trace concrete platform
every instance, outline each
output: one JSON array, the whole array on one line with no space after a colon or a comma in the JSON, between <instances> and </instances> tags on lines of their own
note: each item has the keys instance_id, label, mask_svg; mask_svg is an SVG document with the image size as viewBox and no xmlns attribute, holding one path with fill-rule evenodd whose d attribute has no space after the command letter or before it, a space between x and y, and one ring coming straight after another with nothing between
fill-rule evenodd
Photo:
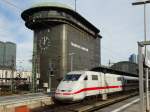
<instances>
[{"instance_id":1,"label":"concrete platform","mask_svg":"<svg viewBox=\"0 0 150 112\"><path fill-rule=\"evenodd\" d=\"M95 111L96 112L140 112L139 100L139 96L138 96L131 98L121 102L117 103L113 105L111 105L105 108Z\"/></svg>"},{"instance_id":2,"label":"concrete platform","mask_svg":"<svg viewBox=\"0 0 150 112\"><path fill-rule=\"evenodd\" d=\"M0 112L15 112L15 108L20 106L24 106L24 105L28 107L30 109L31 109L43 106L52 104L53 103L51 97L45 94L41 93L32 93L23 95L18 95L10 96L0 97Z\"/></svg>"}]
</instances>

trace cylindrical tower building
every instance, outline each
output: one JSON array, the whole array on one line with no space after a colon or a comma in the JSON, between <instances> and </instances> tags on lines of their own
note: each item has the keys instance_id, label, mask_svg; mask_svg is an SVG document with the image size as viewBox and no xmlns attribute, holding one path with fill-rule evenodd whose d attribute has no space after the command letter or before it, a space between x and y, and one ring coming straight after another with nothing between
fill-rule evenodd
<instances>
[{"instance_id":1,"label":"cylindrical tower building","mask_svg":"<svg viewBox=\"0 0 150 112\"><path fill-rule=\"evenodd\" d=\"M24 11L21 16L25 22L25 25L30 29L34 31L34 37L33 60L33 73L40 73L40 87L43 87L43 85L48 85L48 82L51 89L55 89L60 79L68 72L72 69L73 70L87 70L100 65L100 43L101 37L99 34L99 30L93 25L84 18L78 13L76 12L71 8L65 5L58 3L43 3L36 5ZM35 77L34 75L33 80Z\"/></svg>"}]
</instances>

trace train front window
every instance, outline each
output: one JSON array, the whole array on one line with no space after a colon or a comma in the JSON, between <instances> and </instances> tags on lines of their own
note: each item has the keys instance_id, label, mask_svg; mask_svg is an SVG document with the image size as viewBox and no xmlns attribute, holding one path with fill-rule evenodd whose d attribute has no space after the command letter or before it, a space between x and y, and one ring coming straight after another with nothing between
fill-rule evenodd
<instances>
[{"instance_id":1,"label":"train front window","mask_svg":"<svg viewBox=\"0 0 150 112\"><path fill-rule=\"evenodd\" d=\"M66 75L63 80L64 81L76 81L80 78L81 74L68 74L70 75Z\"/></svg>"}]
</instances>

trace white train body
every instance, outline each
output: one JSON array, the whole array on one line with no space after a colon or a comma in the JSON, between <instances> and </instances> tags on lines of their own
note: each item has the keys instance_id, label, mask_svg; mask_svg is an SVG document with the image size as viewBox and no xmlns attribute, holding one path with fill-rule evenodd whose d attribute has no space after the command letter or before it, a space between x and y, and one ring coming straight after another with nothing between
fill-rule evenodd
<instances>
[{"instance_id":1,"label":"white train body","mask_svg":"<svg viewBox=\"0 0 150 112\"><path fill-rule=\"evenodd\" d=\"M55 94L55 99L62 101L74 101L83 100L85 97L90 96L97 95L101 94L102 95L110 93L117 92L125 90L137 89L138 78L126 76L123 76L114 74L98 72L88 71L71 71L73 72L69 72L60 83L57 88ZM133 83L131 84L131 82L135 82L133 85ZM131 86L126 88L125 86ZM128 83L127 82L127 81L130 82L130 84Z\"/></svg>"}]
</instances>

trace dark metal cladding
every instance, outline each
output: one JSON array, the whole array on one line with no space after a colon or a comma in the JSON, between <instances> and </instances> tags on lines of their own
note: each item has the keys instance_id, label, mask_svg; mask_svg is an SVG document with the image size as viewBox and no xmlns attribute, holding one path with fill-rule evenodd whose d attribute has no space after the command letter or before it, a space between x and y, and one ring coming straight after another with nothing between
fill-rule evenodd
<instances>
[{"instance_id":1,"label":"dark metal cladding","mask_svg":"<svg viewBox=\"0 0 150 112\"><path fill-rule=\"evenodd\" d=\"M59 4L55 5L50 5L49 3L49 5L32 7L32 8L26 10L22 13L22 17L25 21L26 26L31 29L34 30L34 51L33 49L34 57L36 62L35 65L37 69L36 71L41 74L40 75L40 87L42 87L44 83L48 83L48 78L50 74L54 74L51 77L51 82L52 80L51 86L52 90L53 88L55 89L58 84L60 79L68 72L71 70L71 56L72 54L73 62L73 70L87 70L100 65L100 41L102 37L99 34L99 30L89 22L76 12L72 10L72 9Z\"/></svg>"},{"instance_id":2,"label":"dark metal cladding","mask_svg":"<svg viewBox=\"0 0 150 112\"><path fill-rule=\"evenodd\" d=\"M116 74L125 76L129 76L138 77L137 72L133 73L132 73L128 71L123 71L122 69L120 70L121 69L116 69L103 66L99 66L99 67L92 68L91 71L101 72L105 73Z\"/></svg>"}]
</instances>

